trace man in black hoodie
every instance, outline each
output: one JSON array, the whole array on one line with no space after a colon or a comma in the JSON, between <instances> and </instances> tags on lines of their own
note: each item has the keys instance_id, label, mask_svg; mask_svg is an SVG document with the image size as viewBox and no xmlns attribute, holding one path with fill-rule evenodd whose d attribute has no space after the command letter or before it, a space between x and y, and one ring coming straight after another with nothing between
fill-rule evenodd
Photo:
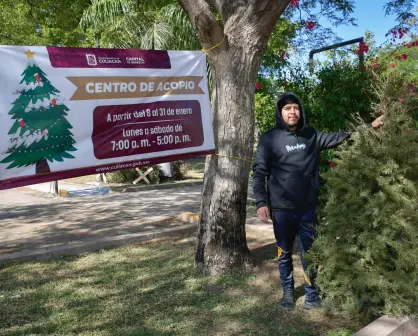
<instances>
[{"instance_id":1,"label":"man in black hoodie","mask_svg":"<svg viewBox=\"0 0 418 336\"><path fill-rule=\"evenodd\" d=\"M276 128L264 133L259 142L253 169L253 188L256 201L258 216L264 223L268 221L270 207L278 253L278 263L283 292L281 306L289 309L294 308L294 286L292 256L293 244L297 234L300 240L301 260L305 275L305 309L321 307L321 300L314 282L315 274L307 271L307 265L304 255L310 248L315 238L318 222L316 210L319 182L319 157L320 151L336 147L350 137L348 133L344 132L323 133L307 126L307 120L299 97L289 91L280 97L276 105ZM371 126L378 127L382 122L382 117L375 120Z\"/></svg>"}]
</instances>

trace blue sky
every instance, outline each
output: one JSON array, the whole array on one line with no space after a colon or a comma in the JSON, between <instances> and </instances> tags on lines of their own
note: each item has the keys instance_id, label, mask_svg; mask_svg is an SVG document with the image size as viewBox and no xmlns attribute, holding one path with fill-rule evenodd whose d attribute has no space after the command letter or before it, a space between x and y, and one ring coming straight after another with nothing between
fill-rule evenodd
<instances>
[{"instance_id":1,"label":"blue sky","mask_svg":"<svg viewBox=\"0 0 418 336\"><path fill-rule=\"evenodd\" d=\"M367 29L375 34L376 44L378 46L386 40L385 34L389 31L388 30L396 25L395 16L385 16L384 8L382 7L390 0L356 0L355 2L356 6L354 14L352 16L357 19L358 26L355 27L351 26L340 26L332 29L344 40L348 40L364 36L364 33ZM327 22L321 22L325 27ZM418 6L418 1L416 1L416 5Z\"/></svg>"}]
</instances>

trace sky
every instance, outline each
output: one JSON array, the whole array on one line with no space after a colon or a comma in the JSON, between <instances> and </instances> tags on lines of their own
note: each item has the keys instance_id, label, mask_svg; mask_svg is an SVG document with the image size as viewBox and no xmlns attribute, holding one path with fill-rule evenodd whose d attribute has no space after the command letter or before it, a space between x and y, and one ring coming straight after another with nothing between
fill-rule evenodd
<instances>
[{"instance_id":1,"label":"sky","mask_svg":"<svg viewBox=\"0 0 418 336\"><path fill-rule=\"evenodd\" d=\"M385 16L384 8L382 7L390 0L355 0L355 11L352 16L357 19L358 26L345 26L333 27L333 29L344 41L364 36L364 32L367 30L372 32L375 34L376 46L381 45L386 39L385 35L388 31L390 29L396 25L395 16ZM327 26L325 22L320 22L325 26ZM416 6L418 6L418 0L416 2Z\"/></svg>"}]
</instances>

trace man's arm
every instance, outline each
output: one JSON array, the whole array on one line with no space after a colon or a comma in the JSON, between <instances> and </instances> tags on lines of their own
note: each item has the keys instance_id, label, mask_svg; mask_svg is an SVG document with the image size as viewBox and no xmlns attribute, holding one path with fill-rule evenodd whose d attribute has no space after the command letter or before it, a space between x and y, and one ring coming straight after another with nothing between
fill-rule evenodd
<instances>
[{"instance_id":1,"label":"man's arm","mask_svg":"<svg viewBox=\"0 0 418 336\"><path fill-rule=\"evenodd\" d=\"M319 131L315 131L317 132L317 138L318 144L321 150L330 149L335 148L346 140L350 138L350 134L347 132L338 132L324 133ZM373 121L371 125L375 129L381 127L379 126L383 124L383 116L380 116L380 117Z\"/></svg>"},{"instance_id":2,"label":"man's arm","mask_svg":"<svg viewBox=\"0 0 418 336\"><path fill-rule=\"evenodd\" d=\"M346 132L336 132L324 133L320 131L316 131L317 135L317 142L320 149L321 150L335 148L346 140L350 138L350 134Z\"/></svg>"},{"instance_id":3,"label":"man's arm","mask_svg":"<svg viewBox=\"0 0 418 336\"><path fill-rule=\"evenodd\" d=\"M265 208L262 212L267 214L267 202L266 181L266 177L269 176L271 167L271 156L269 146L267 142L267 138L264 134L260 140L257 149L255 157L255 162L253 166L253 179L252 183L257 207L258 210ZM264 216L263 217L262 221L267 222L268 218Z\"/></svg>"}]
</instances>

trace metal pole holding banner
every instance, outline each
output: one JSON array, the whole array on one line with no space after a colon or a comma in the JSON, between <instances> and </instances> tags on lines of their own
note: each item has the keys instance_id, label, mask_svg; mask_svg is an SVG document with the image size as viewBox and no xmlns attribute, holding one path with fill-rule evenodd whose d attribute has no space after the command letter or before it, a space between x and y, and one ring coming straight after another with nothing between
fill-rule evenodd
<instances>
[{"instance_id":1,"label":"metal pole holding banner","mask_svg":"<svg viewBox=\"0 0 418 336\"><path fill-rule=\"evenodd\" d=\"M58 181L54 181L50 182L50 193L54 195L58 195L59 194L58 185Z\"/></svg>"},{"instance_id":2,"label":"metal pole holding banner","mask_svg":"<svg viewBox=\"0 0 418 336\"><path fill-rule=\"evenodd\" d=\"M311 50L309 54L309 69L311 73L313 70L313 55L317 53L342 47L348 45L356 43L363 43L364 41L364 37L359 37L361 38L358 38L343 42L324 47L323 48L315 49ZM359 53L359 64L360 70L363 70L364 66L364 55L365 54Z\"/></svg>"},{"instance_id":3,"label":"metal pole holding banner","mask_svg":"<svg viewBox=\"0 0 418 336\"><path fill-rule=\"evenodd\" d=\"M106 177L105 173L101 173L96 176L96 180L100 183L108 183L108 181ZM100 48L100 43L99 38L97 35L95 38L96 46L96 48Z\"/></svg>"},{"instance_id":4,"label":"metal pole holding banner","mask_svg":"<svg viewBox=\"0 0 418 336\"><path fill-rule=\"evenodd\" d=\"M160 175L162 176L171 178L173 175L173 166L172 162L166 162L168 163L164 163L158 164L158 165L160 169ZM155 45L154 36L154 32L152 35L152 50L155 50ZM155 25L154 23L153 29L155 29Z\"/></svg>"}]
</instances>

